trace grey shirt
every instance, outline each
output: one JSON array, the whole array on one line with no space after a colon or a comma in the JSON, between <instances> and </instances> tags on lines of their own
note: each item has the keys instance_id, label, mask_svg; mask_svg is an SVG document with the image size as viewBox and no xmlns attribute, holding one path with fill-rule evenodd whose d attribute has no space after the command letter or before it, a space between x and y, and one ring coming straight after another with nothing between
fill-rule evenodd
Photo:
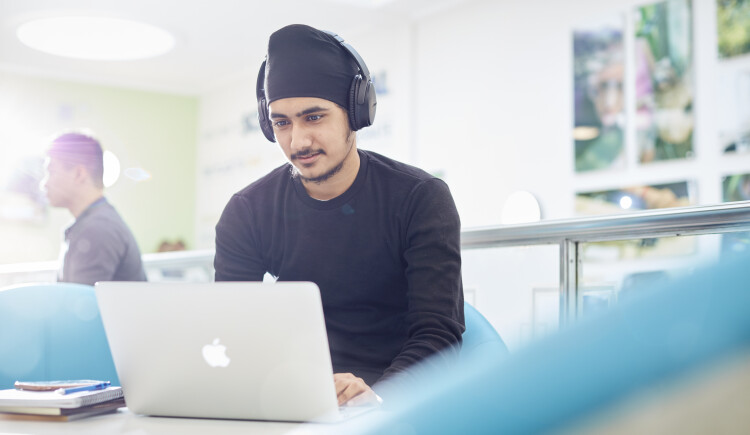
<instances>
[{"instance_id":1,"label":"grey shirt","mask_svg":"<svg viewBox=\"0 0 750 435\"><path fill-rule=\"evenodd\" d=\"M62 263L58 278L59 282L71 282L92 285L98 281L147 281L141 259L141 254L134 236L116 210L103 197L90 205L65 232Z\"/></svg>"}]
</instances>

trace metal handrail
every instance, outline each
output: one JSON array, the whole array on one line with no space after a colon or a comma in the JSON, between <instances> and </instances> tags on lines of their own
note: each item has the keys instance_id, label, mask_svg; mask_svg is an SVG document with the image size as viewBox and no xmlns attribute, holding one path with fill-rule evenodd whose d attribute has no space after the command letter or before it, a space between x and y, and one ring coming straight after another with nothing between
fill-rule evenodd
<instances>
[{"instance_id":1,"label":"metal handrail","mask_svg":"<svg viewBox=\"0 0 750 435\"><path fill-rule=\"evenodd\" d=\"M579 246L580 242L589 242L636 239L682 235L692 235L750 230L750 201L745 201L716 205L652 210L625 214L544 221L526 224L464 229L461 233L461 249L472 249L552 244L560 245L560 275L561 309L563 317L574 318L580 261ZM145 268L200 267L206 269L209 277L213 278L213 250L143 254ZM57 262L28 263L0 265L0 277L19 273L44 272L55 273Z\"/></svg>"},{"instance_id":2,"label":"metal handrail","mask_svg":"<svg viewBox=\"0 0 750 435\"><path fill-rule=\"evenodd\" d=\"M625 214L542 221L535 223L466 229L461 232L461 245L463 249L472 249L492 247L546 244L558 244L564 241L589 242L686 235L692 235L750 230L750 201L743 201L718 205L686 207L643 211Z\"/></svg>"},{"instance_id":3,"label":"metal handrail","mask_svg":"<svg viewBox=\"0 0 750 435\"><path fill-rule=\"evenodd\" d=\"M745 201L716 205L650 210L626 214L543 221L535 223L470 229L461 232L461 249L470 249L557 244L560 250L560 320L562 324L570 323L578 317L580 310L578 298L582 264L580 247L582 242L593 242L721 233L737 231L750 230L750 201Z\"/></svg>"},{"instance_id":4,"label":"metal handrail","mask_svg":"<svg viewBox=\"0 0 750 435\"><path fill-rule=\"evenodd\" d=\"M536 223L465 229L461 232L461 249L474 249L494 247L587 242L715 233L745 230L750 230L750 200L709 206L699 206L642 211L624 214L541 221ZM213 261L214 250L203 250L143 254L144 265L152 267L203 264Z\"/></svg>"}]
</instances>

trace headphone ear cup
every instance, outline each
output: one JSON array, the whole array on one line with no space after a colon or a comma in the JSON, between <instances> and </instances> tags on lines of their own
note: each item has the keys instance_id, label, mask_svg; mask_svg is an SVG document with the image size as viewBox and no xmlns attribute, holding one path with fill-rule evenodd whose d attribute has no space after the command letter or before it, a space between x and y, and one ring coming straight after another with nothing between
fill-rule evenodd
<instances>
[{"instance_id":1,"label":"headphone ear cup","mask_svg":"<svg viewBox=\"0 0 750 435\"><path fill-rule=\"evenodd\" d=\"M350 126L353 131L356 131L360 129L358 117L358 113L357 96L359 91L359 87L361 83L361 75L356 75L352 81L349 92L349 99L348 114Z\"/></svg>"},{"instance_id":2,"label":"headphone ear cup","mask_svg":"<svg viewBox=\"0 0 750 435\"><path fill-rule=\"evenodd\" d=\"M265 94L264 85L266 60L264 60L261 65L256 82L256 96L258 104L258 119L261 130L266 138L271 142L275 142L275 138L271 121L269 117L268 106Z\"/></svg>"},{"instance_id":3,"label":"headphone ear cup","mask_svg":"<svg viewBox=\"0 0 750 435\"><path fill-rule=\"evenodd\" d=\"M361 75L356 75L353 80L349 92L349 107L348 112L350 124L353 132L373 124L376 108L376 101L375 88L372 81L365 82ZM362 85L367 88L362 89Z\"/></svg>"},{"instance_id":4,"label":"headphone ear cup","mask_svg":"<svg viewBox=\"0 0 750 435\"><path fill-rule=\"evenodd\" d=\"M376 93L374 84L371 80L366 83L367 88L365 101L363 106L363 110L367 115L367 119L362 121L366 123L361 127L366 127L373 124L376 112L376 106L377 104Z\"/></svg>"},{"instance_id":5,"label":"headphone ear cup","mask_svg":"<svg viewBox=\"0 0 750 435\"><path fill-rule=\"evenodd\" d=\"M266 103L265 96L258 100L258 115L259 125L265 137L271 142L275 142L275 137L272 124L268 115L268 108Z\"/></svg>"}]
</instances>

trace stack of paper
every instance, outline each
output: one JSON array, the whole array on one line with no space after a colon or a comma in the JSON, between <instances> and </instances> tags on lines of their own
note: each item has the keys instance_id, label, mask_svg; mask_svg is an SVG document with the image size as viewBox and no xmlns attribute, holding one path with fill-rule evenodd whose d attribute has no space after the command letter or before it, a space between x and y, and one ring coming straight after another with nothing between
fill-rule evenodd
<instances>
[{"instance_id":1,"label":"stack of paper","mask_svg":"<svg viewBox=\"0 0 750 435\"><path fill-rule=\"evenodd\" d=\"M1 417L7 419L36 417L40 419L65 421L108 412L113 412L125 405L122 391L120 387L110 387L105 389L94 391L84 391L62 395L54 391L28 391L12 389L6 390L0 390L0 413L4 413Z\"/></svg>"}]
</instances>

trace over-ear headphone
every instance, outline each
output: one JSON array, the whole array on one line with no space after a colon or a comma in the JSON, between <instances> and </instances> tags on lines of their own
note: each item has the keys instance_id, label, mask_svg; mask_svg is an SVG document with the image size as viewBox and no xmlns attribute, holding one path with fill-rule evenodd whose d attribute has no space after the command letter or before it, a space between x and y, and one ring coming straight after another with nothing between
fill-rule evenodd
<instances>
[{"instance_id":1,"label":"over-ear headphone","mask_svg":"<svg viewBox=\"0 0 750 435\"><path fill-rule=\"evenodd\" d=\"M353 47L336 34L329 31L323 31L335 38L344 49L352 56L360 72L354 76L349 91L349 99L348 114L350 126L353 131L372 125L376 111L376 97L375 88L368 69L362 58ZM256 95L258 103L258 114L259 124L264 135L270 142L275 142L272 123L269 116L268 107L264 88L266 59L261 64L256 84Z\"/></svg>"}]
</instances>

